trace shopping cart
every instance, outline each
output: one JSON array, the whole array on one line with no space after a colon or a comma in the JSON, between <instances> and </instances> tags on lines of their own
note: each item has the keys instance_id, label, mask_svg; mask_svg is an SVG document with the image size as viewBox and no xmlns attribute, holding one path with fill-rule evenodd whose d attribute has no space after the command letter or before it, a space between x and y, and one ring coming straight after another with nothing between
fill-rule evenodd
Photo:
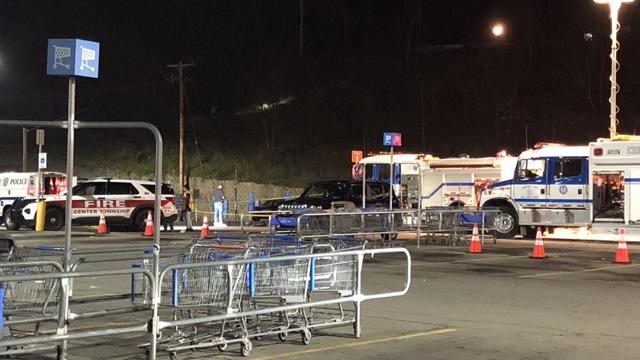
<instances>
[{"instance_id":1,"label":"shopping cart","mask_svg":"<svg viewBox=\"0 0 640 360\"><path fill-rule=\"evenodd\" d=\"M59 279L35 280L0 283L0 338L27 336L40 333L41 322L52 321L56 320L60 295L59 291L60 285ZM12 276L45 274L61 271L62 249L49 247L22 248L16 247L11 239L0 239L0 276ZM29 329L28 324L34 324L34 329Z\"/></svg>"},{"instance_id":2,"label":"shopping cart","mask_svg":"<svg viewBox=\"0 0 640 360\"><path fill-rule=\"evenodd\" d=\"M58 66L64 67L66 70L70 69L70 65L69 64L65 64L63 63L63 59L70 58L71 56L71 48L69 47L61 47L53 45L54 49L54 58L53 69L57 69Z\"/></svg>"},{"instance_id":3,"label":"shopping cart","mask_svg":"<svg viewBox=\"0 0 640 360\"><path fill-rule=\"evenodd\" d=\"M89 65L87 61L95 61L96 59L96 51L93 49L85 48L81 46L80 45L81 51L81 63L80 68L81 72L85 68L87 68L93 72L95 72L95 67Z\"/></svg>"},{"instance_id":4,"label":"shopping cart","mask_svg":"<svg viewBox=\"0 0 640 360\"><path fill-rule=\"evenodd\" d=\"M355 293L358 270L358 259L356 255L345 255L340 252L365 249L368 243L366 239L347 237L334 237L332 238L320 238L314 241L313 253L319 255L312 259L309 289L309 300L327 299L350 296ZM355 324L355 314L354 309L345 307L341 302L335 306L313 307L309 309L309 329L332 327Z\"/></svg>"},{"instance_id":5,"label":"shopping cart","mask_svg":"<svg viewBox=\"0 0 640 360\"><path fill-rule=\"evenodd\" d=\"M59 279L39 280L16 282L9 282L4 284L4 316L10 316L27 315L35 312L44 315L57 313L57 308L59 297L58 289L59 285ZM43 246L31 248L25 248L14 246L10 250L0 253L0 275L7 276L24 275L45 274L58 271L59 267L49 263L19 266L25 262L47 261L61 263L63 255L61 248Z\"/></svg>"},{"instance_id":6,"label":"shopping cart","mask_svg":"<svg viewBox=\"0 0 640 360\"><path fill-rule=\"evenodd\" d=\"M170 309L173 320L206 316L232 314L240 311L245 278L246 265L217 265L216 262L237 259L244 259L250 256L251 249L235 244L221 244L217 242L203 243L195 242L185 248L183 253L172 258L162 259L160 266L162 270L172 265L207 263L205 267L171 269L161 282L160 303L163 309ZM241 343L243 353L251 351L245 319L240 318L217 322L210 322L196 326L174 327L168 335L163 335L159 341L159 349L169 353L171 358L175 358L175 353L182 350L216 346L223 350L231 343ZM141 293L148 294L148 289L143 289ZM137 289L139 285L132 285L132 289ZM140 347L149 347L148 343Z\"/></svg>"}]
</instances>

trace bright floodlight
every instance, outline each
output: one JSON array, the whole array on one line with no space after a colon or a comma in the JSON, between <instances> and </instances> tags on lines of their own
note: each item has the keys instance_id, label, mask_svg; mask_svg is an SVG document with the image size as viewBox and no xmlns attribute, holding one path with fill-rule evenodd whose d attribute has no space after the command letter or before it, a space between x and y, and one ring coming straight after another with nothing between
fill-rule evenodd
<instances>
[{"instance_id":1,"label":"bright floodlight","mask_svg":"<svg viewBox=\"0 0 640 360\"><path fill-rule=\"evenodd\" d=\"M625 3L629 3L635 1L633 0L594 0L595 3L604 4L612 4L619 3L617 4Z\"/></svg>"},{"instance_id":2,"label":"bright floodlight","mask_svg":"<svg viewBox=\"0 0 640 360\"><path fill-rule=\"evenodd\" d=\"M496 37L500 37L504 35L504 30L505 30L503 25L499 23L495 24L494 24L492 28L492 34Z\"/></svg>"}]
</instances>

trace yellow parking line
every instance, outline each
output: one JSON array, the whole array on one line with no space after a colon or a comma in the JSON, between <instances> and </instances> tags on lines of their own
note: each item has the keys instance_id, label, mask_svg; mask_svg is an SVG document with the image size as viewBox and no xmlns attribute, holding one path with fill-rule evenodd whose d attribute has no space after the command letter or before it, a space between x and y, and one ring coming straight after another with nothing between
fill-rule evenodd
<instances>
[{"instance_id":1,"label":"yellow parking line","mask_svg":"<svg viewBox=\"0 0 640 360\"><path fill-rule=\"evenodd\" d=\"M617 265L597 268L593 269L589 269L573 271L555 272L526 275L519 276L519 278L529 278L540 277L560 275L580 273L600 271L604 270L615 269L623 269L631 267L640 266L640 264L633 264L631 265Z\"/></svg>"},{"instance_id":2,"label":"yellow parking line","mask_svg":"<svg viewBox=\"0 0 640 360\"><path fill-rule=\"evenodd\" d=\"M395 341L405 340L418 337L422 337L449 333L457 330L454 328L445 328L425 332L415 333L399 336L389 337L366 341L355 342L320 348L284 353L262 357L253 358L253 360L267 360L301 356L302 355L310 354L341 349L359 347L374 344Z\"/></svg>"},{"instance_id":3,"label":"yellow parking line","mask_svg":"<svg viewBox=\"0 0 640 360\"><path fill-rule=\"evenodd\" d=\"M428 261L422 262L412 261L412 267L421 266L427 266L443 264L451 264L473 262L478 262L496 260L504 260L529 257L528 255L516 256L510 256L506 255L506 256L495 257L479 258L460 260L443 262L426 262ZM387 265L381 266L385 268L402 267L406 267L406 265L395 264L393 265Z\"/></svg>"},{"instance_id":4,"label":"yellow parking line","mask_svg":"<svg viewBox=\"0 0 640 360\"><path fill-rule=\"evenodd\" d=\"M505 256L498 257L478 258L472 259L460 260L449 262L452 263L460 263L471 262L480 261L497 260L501 260L519 258L528 257L528 255L515 256L511 256L507 255Z\"/></svg>"}]
</instances>

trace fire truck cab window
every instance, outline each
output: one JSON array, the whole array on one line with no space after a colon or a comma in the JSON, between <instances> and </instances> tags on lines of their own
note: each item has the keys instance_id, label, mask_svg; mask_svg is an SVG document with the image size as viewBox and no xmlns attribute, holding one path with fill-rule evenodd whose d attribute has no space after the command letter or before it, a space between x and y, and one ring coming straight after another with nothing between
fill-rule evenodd
<instances>
[{"instance_id":1,"label":"fire truck cab window","mask_svg":"<svg viewBox=\"0 0 640 360\"><path fill-rule=\"evenodd\" d=\"M519 162L518 178L523 179L533 179L545 177L544 176L546 160L542 159L524 159Z\"/></svg>"},{"instance_id":2,"label":"fire truck cab window","mask_svg":"<svg viewBox=\"0 0 640 360\"><path fill-rule=\"evenodd\" d=\"M572 177L581 175L582 171L582 159L558 159L555 166L554 173L554 179L558 179Z\"/></svg>"}]
</instances>

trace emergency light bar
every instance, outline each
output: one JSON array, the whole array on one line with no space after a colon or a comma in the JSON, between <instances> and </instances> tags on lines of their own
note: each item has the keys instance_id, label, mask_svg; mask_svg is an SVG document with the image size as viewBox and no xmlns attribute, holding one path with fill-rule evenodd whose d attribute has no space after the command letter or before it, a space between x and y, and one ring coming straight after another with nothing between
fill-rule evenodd
<instances>
[{"instance_id":1,"label":"emergency light bar","mask_svg":"<svg viewBox=\"0 0 640 360\"><path fill-rule=\"evenodd\" d=\"M562 143L543 142L538 142L534 144L533 148L536 149L540 149L544 147L551 146L566 146L566 144Z\"/></svg>"}]
</instances>

